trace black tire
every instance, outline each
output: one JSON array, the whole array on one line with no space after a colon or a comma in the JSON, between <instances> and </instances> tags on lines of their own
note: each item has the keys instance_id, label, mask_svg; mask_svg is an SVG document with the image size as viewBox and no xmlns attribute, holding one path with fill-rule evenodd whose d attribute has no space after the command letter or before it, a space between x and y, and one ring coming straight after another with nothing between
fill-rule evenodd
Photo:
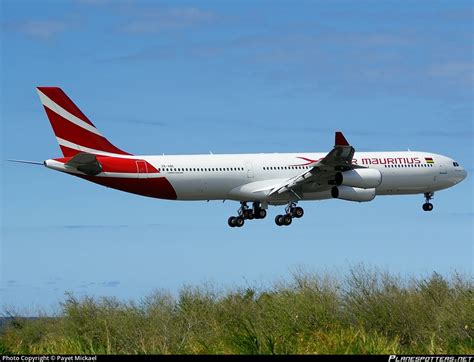
<instances>
[{"instance_id":1,"label":"black tire","mask_svg":"<svg viewBox=\"0 0 474 362\"><path fill-rule=\"evenodd\" d=\"M291 225L292 221L292 219L291 215L288 214L283 216L283 223L286 227L287 226Z\"/></svg>"},{"instance_id":2,"label":"black tire","mask_svg":"<svg viewBox=\"0 0 474 362\"><path fill-rule=\"evenodd\" d=\"M259 219L264 219L266 217L267 213L265 209L259 209L257 213Z\"/></svg>"},{"instance_id":3,"label":"black tire","mask_svg":"<svg viewBox=\"0 0 474 362\"><path fill-rule=\"evenodd\" d=\"M299 207L296 207L293 212L293 216L297 218L301 218L304 214L304 212L303 208Z\"/></svg>"},{"instance_id":4,"label":"black tire","mask_svg":"<svg viewBox=\"0 0 474 362\"><path fill-rule=\"evenodd\" d=\"M243 209L242 214L243 219L248 219L249 217L250 211L248 210L244 210Z\"/></svg>"},{"instance_id":5,"label":"black tire","mask_svg":"<svg viewBox=\"0 0 474 362\"><path fill-rule=\"evenodd\" d=\"M228 218L228 224L230 227L234 227L236 226L236 222L235 221L236 217L232 216Z\"/></svg>"},{"instance_id":6,"label":"black tire","mask_svg":"<svg viewBox=\"0 0 474 362\"><path fill-rule=\"evenodd\" d=\"M247 219L252 220L256 217L255 216L251 211L249 211L247 217Z\"/></svg>"},{"instance_id":7,"label":"black tire","mask_svg":"<svg viewBox=\"0 0 474 362\"><path fill-rule=\"evenodd\" d=\"M432 211L434 207L433 204L429 203L425 204L427 205L427 211Z\"/></svg>"},{"instance_id":8,"label":"black tire","mask_svg":"<svg viewBox=\"0 0 474 362\"><path fill-rule=\"evenodd\" d=\"M283 216L281 215L277 215L275 218L275 222L277 226L281 226L283 225L282 220L283 222Z\"/></svg>"},{"instance_id":9,"label":"black tire","mask_svg":"<svg viewBox=\"0 0 474 362\"><path fill-rule=\"evenodd\" d=\"M236 217L235 222L236 226L238 227L242 227L244 224L244 218L240 216L238 217Z\"/></svg>"}]
</instances>

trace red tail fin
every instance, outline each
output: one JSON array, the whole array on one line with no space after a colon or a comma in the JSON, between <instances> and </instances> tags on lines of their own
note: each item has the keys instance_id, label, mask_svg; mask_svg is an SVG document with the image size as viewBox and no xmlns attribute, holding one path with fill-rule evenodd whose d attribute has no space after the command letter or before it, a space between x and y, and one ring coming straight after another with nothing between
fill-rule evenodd
<instances>
[{"instance_id":1,"label":"red tail fin","mask_svg":"<svg viewBox=\"0 0 474 362\"><path fill-rule=\"evenodd\" d=\"M93 154L118 154L127 155L129 154L112 145L97 129L93 124L61 89L57 87L37 87L38 94L43 105L61 149L65 157L73 156L80 152L85 152Z\"/></svg>"}]
</instances>

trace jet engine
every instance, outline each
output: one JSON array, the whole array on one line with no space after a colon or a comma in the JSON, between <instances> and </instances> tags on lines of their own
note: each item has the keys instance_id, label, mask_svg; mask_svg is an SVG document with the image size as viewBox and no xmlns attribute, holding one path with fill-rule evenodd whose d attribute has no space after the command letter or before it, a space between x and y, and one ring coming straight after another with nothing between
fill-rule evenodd
<instances>
[{"instance_id":1,"label":"jet engine","mask_svg":"<svg viewBox=\"0 0 474 362\"><path fill-rule=\"evenodd\" d=\"M350 186L358 188L369 189L378 187L382 181L382 176L379 170L375 169L366 168L364 169L354 169L342 172L337 172L335 176L335 182L337 186L343 185Z\"/></svg>"},{"instance_id":2,"label":"jet engine","mask_svg":"<svg viewBox=\"0 0 474 362\"><path fill-rule=\"evenodd\" d=\"M331 197L335 198L349 201L364 202L370 201L374 199L376 195L376 191L375 188L362 188L352 187L343 185L341 186L334 186L331 190Z\"/></svg>"}]
</instances>

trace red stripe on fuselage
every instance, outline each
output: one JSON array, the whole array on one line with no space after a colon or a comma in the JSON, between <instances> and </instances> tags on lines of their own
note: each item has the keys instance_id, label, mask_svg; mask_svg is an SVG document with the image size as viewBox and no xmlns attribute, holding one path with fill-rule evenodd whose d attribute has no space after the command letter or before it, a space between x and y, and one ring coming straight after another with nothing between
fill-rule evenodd
<instances>
[{"instance_id":1,"label":"red stripe on fuselage","mask_svg":"<svg viewBox=\"0 0 474 362\"><path fill-rule=\"evenodd\" d=\"M163 199L176 200L177 196L174 189L167 179L163 177L143 179L138 178L134 179L126 178L99 177L89 176L81 176L80 177L89 181L108 187L127 192L144 196Z\"/></svg>"},{"instance_id":2,"label":"red stripe on fuselage","mask_svg":"<svg viewBox=\"0 0 474 362\"><path fill-rule=\"evenodd\" d=\"M159 171L153 166L145 160L137 159L128 159L118 158L103 156L98 156L97 159L102 166L104 172L114 172L133 173L137 173L138 171L137 165L137 161L145 162L147 167L147 173L158 173Z\"/></svg>"},{"instance_id":3,"label":"red stripe on fuselage","mask_svg":"<svg viewBox=\"0 0 474 362\"><path fill-rule=\"evenodd\" d=\"M53 129L56 136L78 145L97 150L111 153L124 154L128 154L114 146L105 138L89 131L65 119L53 111L46 107L44 107Z\"/></svg>"},{"instance_id":4,"label":"red stripe on fuselage","mask_svg":"<svg viewBox=\"0 0 474 362\"><path fill-rule=\"evenodd\" d=\"M41 92L49 98L55 103L64 109L78 118L91 125L94 126L92 123L81 111L74 103L60 88L56 87L37 87Z\"/></svg>"},{"instance_id":5,"label":"red stripe on fuselage","mask_svg":"<svg viewBox=\"0 0 474 362\"><path fill-rule=\"evenodd\" d=\"M103 157L101 156L96 158L102 166L103 171L106 172L132 173L138 173L137 164L138 160L132 159L124 159L109 157Z\"/></svg>"},{"instance_id":6,"label":"red stripe on fuselage","mask_svg":"<svg viewBox=\"0 0 474 362\"><path fill-rule=\"evenodd\" d=\"M142 159L128 159L115 157L103 156L96 156L97 160L101 164L103 172L122 173L133 173L137 174L139 173L137 165L137 162L146 162L146 172L139 172L143 174L146 173L157 173L161 172L148 162ZM71 160L72 157L55 158L54 160L62 163L66 163Z\"/></svg>"},{"instance_id":7,"label":"red stripe on fuselage","mask_svg":"<svg viewBox=\"0 0 474 362\"><path fill-rule=\"evenodd\" d=\"M297 158L307 161L306 163L301 164L289 165L292 166L304 166L312 164L317 162L320 160L314 160L304 157L297 157Z\"/></svg>"}]
</instances>

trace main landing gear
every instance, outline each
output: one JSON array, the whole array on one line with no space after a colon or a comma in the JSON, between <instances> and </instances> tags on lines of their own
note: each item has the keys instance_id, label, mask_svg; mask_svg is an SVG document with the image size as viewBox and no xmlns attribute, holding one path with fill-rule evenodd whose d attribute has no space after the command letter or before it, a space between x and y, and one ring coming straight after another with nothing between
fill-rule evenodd
<instances>
[{"instance_id":1,"label":"main landing gear","mask_svg":"<svg viewBox=\"0 0 474 362\"><path fill-rule=\"evenodd\" d=\"M262 207L260 202L253 202L252 208L248 208L247 202L241 202L241 206L238 211L238 216L233 216L229 217L228 222L229 227L242 227L246 220L261 219L265 218L267 214L266 210Z\"/></svg>"},{"instance_id":2,"label":"main landing gear","mask_svg":"<svg viewBox=\"0 0 474 362\"><path fill-rule=\"evenodd\" d=\"M304 215L304 211L303 208L299 207L296 206L296 203L292 202L288 204L288 205L285 209L285 215L278 215L275 217L275 221L276 225L281 226L287 226L291 225L293 218L300 218Z\"/></svg>"},{"instance_id":3,"label":"main landing gear","mask_svg":"<svg viewBox=\"0 0 474 362\"><path fill-rule=\"evenodd\" d=\"M433 209L433 205L430 201L434 196L434 192L426 192L428 193L424 193L425 198L425 202L422 207L424 211L432 211Z\"/></svg>"}]
</instances>

